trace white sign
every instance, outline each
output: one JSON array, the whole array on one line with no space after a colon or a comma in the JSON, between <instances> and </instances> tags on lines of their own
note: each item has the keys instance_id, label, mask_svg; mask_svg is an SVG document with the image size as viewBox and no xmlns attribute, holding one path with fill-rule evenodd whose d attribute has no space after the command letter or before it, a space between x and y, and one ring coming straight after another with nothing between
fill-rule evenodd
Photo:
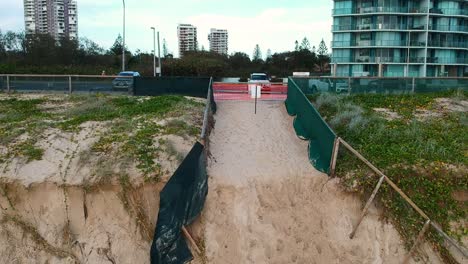
<instances>
[{"instance_id":1,"label":"white sign","mask_svg":"<svg viewBox=\"0 0 468 264\"><path fill-rule=\"evenodd\" d=\"M310 76L310 72L293 72L293 76L296 77L308 77Z\"/></svg>"}]
</instances>

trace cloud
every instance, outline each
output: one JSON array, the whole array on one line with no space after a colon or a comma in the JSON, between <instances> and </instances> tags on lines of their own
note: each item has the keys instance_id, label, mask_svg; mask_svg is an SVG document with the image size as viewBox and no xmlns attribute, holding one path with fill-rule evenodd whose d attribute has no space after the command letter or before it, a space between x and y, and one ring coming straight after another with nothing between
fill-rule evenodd
<instances>
[{"instance_id":1,"label":"cloud","mask_svg":"<svg viewBox=\"0 0 468 264\"><path fill-rule=\"evenodd\" d=\"M255 45L259 44L263 51L270 49L274 52L279 52L293 49L295 40L301 41L303 37L307 37L312 45L318 45L323 37L327 43L331 40L331 15L327 18L329 10L304 8L306 9L295 9L278 8L274 9L267 9L252 17L228 16L209 14L205 14L189 17L188 20L198 27L199 38L207 35L210 28L215 27L229 30L229 39L230 51L243 51L250 55ZM209 43L203 39L201 43L205 45Z\"/></svg>"},{"instance_id":2,"label":"cloud","mask_svg":"<svg viewBox=\"0 0 468 264\"><path fill-rule=\"evenodd\" d=\"M270 48L274 53L293 49L295 40L301 41L303 37L307 37L312 45L317 46L323 37L328 45L331 40L331 17L332 1L326 0L309 1L301 0L284 0L266 1L238 0L237 2L217 0L180 0L169 2L165 0L126 0L126 42L128 47L134 51L138 49L148 52L152 51L152 35L151 26L155 26L161 33L161 41L165 38L171 51L177 56L177 23L190 23L197 26L199 43L207 49L209 48L207 37L210 29L215 28L227 29L229 33L229 52L241 51L251 55L255 44L259 44L264 54ZM113 43L118 34L122 34L122 0L78 0L78 21L79 35L93 40L108 49ZM24 30L23 1L0 1L0 27L1 31L12 30L18 31Z\"/></svg>"}]
</instances>

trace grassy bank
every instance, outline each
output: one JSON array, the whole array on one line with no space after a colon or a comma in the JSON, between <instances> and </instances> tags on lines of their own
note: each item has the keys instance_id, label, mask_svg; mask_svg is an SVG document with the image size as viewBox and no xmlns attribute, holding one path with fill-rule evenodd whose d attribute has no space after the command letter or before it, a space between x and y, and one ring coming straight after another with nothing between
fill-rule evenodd
<instances>
[{"instance_id":1,"label":"grassy bank","mask_svg":"<svg viewBox=\"0 0 468 264\"><path fill-rule=\"evenodd\" d=\"M454 238L461 240L468 235L468 228L463 222L466 218L467 206L466 195L468 191L467 156L468 131L467 106L467 92L445 92L443 93L407 95L383 95L375 94L344 96L325 94L311 96L310 99L324 118L337 133L391 178L419 206L435 221ZM378 196L386 216L393 221L409 247L423 225L423 219L393 190L384 184ZM378 177L350 154L342 150L338 162L337 172L348 190L361 193L363 198L367 199L378 181ZM430 232L429 238L440 251L447 262L456 262L442 246L441 238L434 232Z\"/></svg>"},{"instance_id":2,"label":"grassy bank","mask_svg":"<svg viewBox=\"0 0 468 264\"><path fill-rule=\"evenodd\" d=\"M157 179L161 173L161 166L157 161L159 155L163 153L180 158L180 154L174 151L174 147L163 136L174 135L184 138L195 137L200 133L201 121L204 103L180 96L140 97L93 95L82 96L32 95L7 95L0 97L0 164L4 164L16 159L23 159L26 163L42 159L47 146L43 146L52 129L55 134L71 135L72 140L83 131L90 122L102 127L102 132L92 135L98 138L89 151L80 153L72 153L80 156L82 165L98 159L98 168L103 169L118 164L126 165L133 163L147 179ZM109 171L99 173L105 179L106 174L113 174Z\"/></svg>"}]
</instances>

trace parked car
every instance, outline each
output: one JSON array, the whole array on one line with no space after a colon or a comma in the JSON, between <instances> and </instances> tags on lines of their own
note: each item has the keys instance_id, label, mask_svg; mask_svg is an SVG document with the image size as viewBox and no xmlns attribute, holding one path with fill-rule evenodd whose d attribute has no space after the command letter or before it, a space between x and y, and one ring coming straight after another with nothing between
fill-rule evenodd
<instances>
[{"instance_id":1,"label":"parked car","mask_svg":"<svg viewBox=\"0 0 468 264\"><path fill-rule=\"evenodd\" d=\"M252 73L248 81L248 85L249 93L253 88L254 90L257 85L262 85L263 87L268 86L270 86L270 80L266 73Z\"/></svg>"},{"instance_id":2,"label":"parked car","mask_svg":"<svg viewBox=\"0 0 468 264\"><path fill-rule=\"evenodd\" d=\"M311 89L310 93L323 92L335 92L337 93L348 92L349 86L348 82L346 80L340 79L323 78L319 79L313 79L309 80L309 88Z\"/></svg>"},{"instance_id":3,"label":"parked car","mask_svg":"<svg viewBox=\"0 0 468 264\"><path fill-rule=\"evenodd\" d=\"M117 78L115 78L112 82L113 89L116 90L128 89L133 87L134 79L134 77L138 77L141 75L137 72L129 71L124 71L126 72L121 72L119 73Z\"/></svg>"}]
</instances>

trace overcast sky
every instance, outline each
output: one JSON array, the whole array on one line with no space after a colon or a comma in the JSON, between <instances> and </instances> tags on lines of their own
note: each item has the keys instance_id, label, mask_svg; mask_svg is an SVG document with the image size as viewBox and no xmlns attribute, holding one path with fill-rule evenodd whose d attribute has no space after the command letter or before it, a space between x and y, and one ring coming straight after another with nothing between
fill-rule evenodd
<instances>
[{"instance_id":1,"label":"overcast sky","mask_svg":"<svg viewBox=\"0 0 468 264\"><path fill-rule=\"evenodd\" d=\"M198 32L199 47L209 48L207 36L211 28L227 29L229 33L229 53L240 51L244 52L251 56L255 45L259 44L264 56L269 48L275 53L294 49L294 40L301 41L305 36L309 39L312 45L318 46L322 38L330 45L332 20L331 13L333 0L240 0L235 1L209 0L126 0L127 26L127 45L132 52L138 49L148 52L152 51L152 32L149 27L154 26L160 31L161 39L165 38L168 44L169 50L178 56L177 31L177 23L189 23L197 26ZM78 17L79 37L86 37L95 41L105 48L109 48L122 31L122 0L78 0ZM0 29L3 33L8 30L19 31L24 30L23 0L0 0Z\"/></svg>"}]
</instances>

